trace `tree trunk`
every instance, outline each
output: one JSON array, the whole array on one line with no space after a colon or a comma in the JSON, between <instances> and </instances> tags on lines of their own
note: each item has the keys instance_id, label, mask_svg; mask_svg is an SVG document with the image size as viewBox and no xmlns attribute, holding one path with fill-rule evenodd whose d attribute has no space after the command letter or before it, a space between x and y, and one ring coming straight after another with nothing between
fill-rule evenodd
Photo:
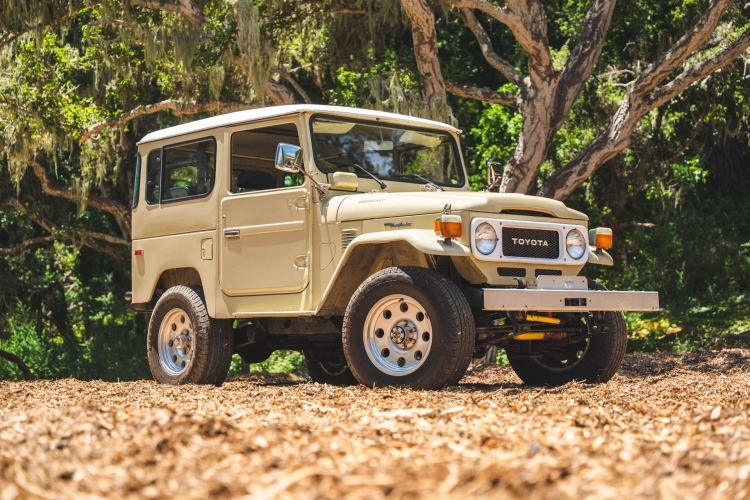
<instances>
[{"instance_id":1,"label":"tree trunk","mask_svg":"<svg viewBox=\"0 0 750 500\"><path fill-rule=\"evenodd\" d=\"M33 374L29 368L21 358L9 352L0 349L0 357L5 359L11 362L15 363L22 373L25 380L30 381L36 380Z\"/></svg>"},{"instance_id":2,"label":"tree trunk","mask_svg":"<svg viewBox=\"0 0 750 500\"><path fill-rule=\"evenodd\" d=\"M501 192L526 194L535 189L537 176L541 165L544 161L548 146L548 138L550 127L550 112L552 108L555 96L556 78L552 77L540 81L537 85L530 88L520 110L523 117L522 126L514 152L504 169L499 191Z\"/></svg>"},{"instance_id":3,"label":"tree trunk","mask_svg":"<svg viewBox=\"0 0 750 500\"><path fill-rule=\"evenodd\" d=\"M423 93L423 100L428 103L434 100L444 99L446 95L445 86L438 57L438 49L434 13L425 0L400 0L411 22L415 57L417 62L419 72L422 79Z\"/></svg>"}]
</instances>

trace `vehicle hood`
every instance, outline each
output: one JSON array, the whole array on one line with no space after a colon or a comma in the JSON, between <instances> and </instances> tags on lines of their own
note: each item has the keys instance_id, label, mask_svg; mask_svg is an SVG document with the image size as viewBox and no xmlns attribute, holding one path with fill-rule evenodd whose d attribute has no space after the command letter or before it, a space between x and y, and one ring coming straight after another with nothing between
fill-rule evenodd
<instances>
[{"instance_id":1,"label":"vehicle hood","mask_svg":"<svg viewBox=\"0 0 750 500\"><path fill-rule=\"evenodd\" d=\"M367 193L339 196L330 200L332 210L336 215L336 221L349 221L440 213L446 204L451 204L452 211L465 211L497 214L504 210L534 210L550 214L557 218L583 220L589 219L585 214L568 208L561 202L547 198L517 194L507 194L483 192L465 192L447 191L445 192L433 192Z\"/></svg>"}]
</instances>

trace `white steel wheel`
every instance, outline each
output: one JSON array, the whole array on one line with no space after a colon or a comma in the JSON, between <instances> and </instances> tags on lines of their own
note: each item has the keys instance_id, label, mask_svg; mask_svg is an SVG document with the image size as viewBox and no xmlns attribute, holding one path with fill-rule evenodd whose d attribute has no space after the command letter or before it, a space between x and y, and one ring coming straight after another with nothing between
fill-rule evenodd
<instances>
[{"instance_id":1,"label":"white steel wheel","mask_svg":"<svg viewBox=\"0 0 750 500\"><path fill-rule=\"evenodd\" d=\"M187 312L180 308L174 308L167 313L162 320L159 331L157 348L161 367L171 375L179 375L187 369L193 357L195 339L193 325Z\"/></svg>"},{"instance_id":2,"label":"white steel wheel","mask_svg":"<svg viewBox=\"0 0 750 500\"><path fill-rule=\"evenodd\" d=\"M221 385L226 377L231 361L233 349L233 336L231 320L217 319L211 318L208 314L204 295L201 287L180 285L168 289L162 294L157 302L150 318L147 336L148 359L151 372L155 380L160 383L176 385L189 384L208 384Z\"/></svg>"},{"instance_id":3,"label":"white steel wheel","mask_svg":"<svg viewBox=\"0 0 750 500\"><path fill-rule=\"evenodd\" d=\"M369 358L383 373L393 376L404 376L416 371L427 360L432 344L432 326L425 308L414 298L401 294L393 294L383 298L376 303L367 316L363 333L365 349Z\"/></svg>"},{"instance_id":4,"label":"white steel wheel","mask_svg":"<svg viewBox=\"0 0 750 500\"><path fill-rule=\"evenodd\" d=\"M473 353L475 337L474 320L469 304L458 286L450 280L429 269L405 266L387 268L372 275L360 285L351 298L345 313L342 331L342 343L348 366L358 382L368 387L396 386L417 389L437 390L450 383L456 383L466 371Z\"/></svg>"}]
</instances>

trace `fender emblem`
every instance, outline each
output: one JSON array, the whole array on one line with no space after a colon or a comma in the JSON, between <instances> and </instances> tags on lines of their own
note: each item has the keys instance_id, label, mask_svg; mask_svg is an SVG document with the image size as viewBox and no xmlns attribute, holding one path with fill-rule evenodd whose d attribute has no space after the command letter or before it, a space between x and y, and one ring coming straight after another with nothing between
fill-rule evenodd
<instances>
[{"instance_id":1,"label":"fender emblem","mask_svg":"<svg viewBox=\"0 0 750 500\"><path fill-rule=\"evenodd\" d=\"M397 223L391 222L387 222L383 224L385 227L398 228L405 227L409 227L413 225L413 223L411 222L395 222Z\"/></svg>"}]
</instances>

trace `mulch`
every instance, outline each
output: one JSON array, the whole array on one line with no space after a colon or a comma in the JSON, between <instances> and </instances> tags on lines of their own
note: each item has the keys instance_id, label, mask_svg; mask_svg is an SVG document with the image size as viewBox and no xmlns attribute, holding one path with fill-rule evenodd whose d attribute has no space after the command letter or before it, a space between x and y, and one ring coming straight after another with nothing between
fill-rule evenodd
<instances>
[{"instance_id":1,"label":"mulch","mask_svg":"<svg viewBox=\"0 0 750 500\"><path fill-rule=\"evenodd\" d=\"M357 387L340 388L267 375L227 382L221 387L161 386L149 381L114 383L67 380L0 383L0 500L20 498L246 498L250 499L385 498L555 498L750 498L750 349L682 354L628 355L618 375L605 385L568 384L562 387L541 389L524 386L508 367L496 366L472 370L459 385L436 392Z\"/></svg>"}]
</instances>

